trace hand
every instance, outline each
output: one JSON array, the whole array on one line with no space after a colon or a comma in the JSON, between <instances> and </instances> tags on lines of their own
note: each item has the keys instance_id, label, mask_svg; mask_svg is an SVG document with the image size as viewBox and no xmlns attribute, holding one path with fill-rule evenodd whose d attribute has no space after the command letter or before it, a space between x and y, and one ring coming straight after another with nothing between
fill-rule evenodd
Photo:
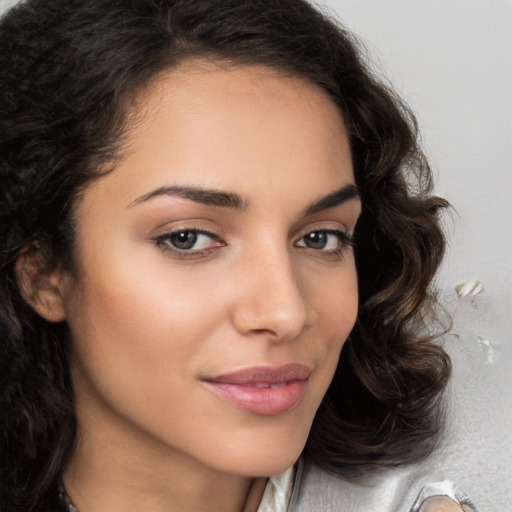
<instances>
[{"instance_id":1,"label":"hand","mask_svg":"<svg viewBox=\"0 0 512 512\"><path fill-rule=\"evenodd\" d=\"M426 500L422 505L419 510L419 512L469 512L470 509L468 509L463 506L462 507L447 496L435 496Z\"/></svg>"}]
</instances>

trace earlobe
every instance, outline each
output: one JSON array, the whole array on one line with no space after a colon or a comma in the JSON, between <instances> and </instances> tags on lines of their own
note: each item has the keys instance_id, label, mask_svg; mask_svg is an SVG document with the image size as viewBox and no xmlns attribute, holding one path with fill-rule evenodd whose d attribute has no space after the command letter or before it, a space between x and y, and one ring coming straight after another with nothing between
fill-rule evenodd
<instances>
[{"instance_id":1,"label":"earlobe","mask_svg":"<svg viewBox=\"0 0 512 512\"><path fill-rule=\"evenodd\" d=\"M43 255L37 246L31 246L26 248L21 252L16 261L15 266L19 289L25 301L43 318L50 322L55 323L64 321L66 317L63 302L63 273L60 267L55 268L50 270L46 267Z\"/></svg>"}]
</instances>

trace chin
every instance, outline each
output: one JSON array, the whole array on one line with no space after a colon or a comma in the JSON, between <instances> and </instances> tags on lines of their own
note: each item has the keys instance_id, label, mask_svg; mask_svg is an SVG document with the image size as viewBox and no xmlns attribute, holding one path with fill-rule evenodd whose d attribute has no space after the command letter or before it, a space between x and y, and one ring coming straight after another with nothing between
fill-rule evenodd
<instances>
[{"instance_id":1,"label":"chin","mask_svg":"<svg viewBox=\"0 0 512 512\"><path fill-rule=\"evenodd\" d=\"M301 451L290 456L276 457L274 459L264 458L258 458L252 461L244 460L232 465L226 472L242 476L253 477L272 477L280 474L286 471L298 461Z\"/></svg>"},{"instance_id":2,"label":"chin","mask_svg":"<svg viewBox=\"0 0 512 512\"><path fill-rule=\"evenodd\" d=\"M245 446L236 447L231 445L228 450L224 450L224 454L220 459L223 467L222 470L226 472L245 476L256 477L270 477L275 476L284 472L296 463L302 452L307 439L307 434L293 437L284 435L276 436L273 440L271 436L261 435L257 443L249 443Z\"/></svg>"}]
</instances>

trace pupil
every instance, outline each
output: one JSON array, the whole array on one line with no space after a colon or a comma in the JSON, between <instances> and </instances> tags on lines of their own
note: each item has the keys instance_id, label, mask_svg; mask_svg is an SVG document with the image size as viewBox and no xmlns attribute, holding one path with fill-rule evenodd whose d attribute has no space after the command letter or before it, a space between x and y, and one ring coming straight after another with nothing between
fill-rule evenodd
<instances>
[{"instance_id":1,"label":"pupil","mask_svg":"<svg viewBox=\"0 0 512 512\"><path fill-rule=\"evenodd\" d=\"M191 249L195 244L197 240L197 234L192 231L184 231L171 235L171 241L174 246L179 249Z\"/></svg>"},{"instance_id":2,"label":"pupil","mask_svg":"<svg viewBox=\"0 0 512 512\"><path fill-rule=\"evenodd\" d=\"M327 242L327 234L322 232L314 232L307 235L305 241L307 246L314 249L323 249Z\"/></svg>"}]
</instances>

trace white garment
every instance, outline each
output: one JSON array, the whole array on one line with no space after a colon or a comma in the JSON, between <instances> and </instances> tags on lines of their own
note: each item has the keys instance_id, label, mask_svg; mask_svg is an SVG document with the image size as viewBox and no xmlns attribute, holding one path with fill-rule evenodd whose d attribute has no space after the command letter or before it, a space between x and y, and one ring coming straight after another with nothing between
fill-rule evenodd
<instances>
[{"instance_id":1,"label":"white garment","mask_svg":"<svg viewBox=\"0 0 512 512\"><path fill-rule=\"evenodd\" d=\"M414 495L410 494L415 490L408 487L411 482L406 469L396 472L384 472L381 476L371 477L364 482L354 483L336 478L315 467L304 468L303 462L299 460L293 473L293 468L280 475L269 480L258 512L396 512L400 511L417 512L426 499L444 494L460 505L464 505L476 512L476 508L462 491L448 480L424 484L413 504Z\"/></svg>"}]
</instances>

